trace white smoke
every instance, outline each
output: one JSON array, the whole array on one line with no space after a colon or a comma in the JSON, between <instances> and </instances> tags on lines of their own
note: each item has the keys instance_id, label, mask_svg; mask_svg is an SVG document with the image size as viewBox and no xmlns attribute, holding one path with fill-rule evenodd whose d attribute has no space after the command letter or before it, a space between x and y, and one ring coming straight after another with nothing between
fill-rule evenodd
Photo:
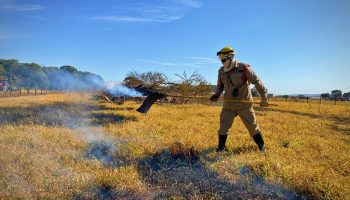
<instances>
[{"instance_id":1,"label":"white smoke","mask_svg":"<svg viewBox=\"0 0 350 200\"><path fill-rule=\"evenodd\" d=\"M106 83L106 87L107 91L113 95L113 96L120 97L125 97L138 96L142 96L143 94L139 92L132 88L129 88L122 84L117 82L111 81Z\"/></svg>"},{"instance_id":2,"label":"white smoke","mask_svg":"<svg viewBox=\"0 0 350 200\"><path fill-rule=\"evenodd\" d=\"M78 136L81 140L87 144L87 149L84 156L89 159L96 159L104 165L114 167L118 164L117 163L114 157L117 152L117 148L115 142L120 143L123 141L116 141L107 134L103 126L98 124L93 124L90 120L89 115L85 116L81 113L88 111L85 109L91 109L91 108L73 104L67 107L62 106L54 107L49 107L42 109L38 115L39 121L43 121L44 124L56 126L61 126L72 130L72 132Z\"/></svg>"}]
</instances>

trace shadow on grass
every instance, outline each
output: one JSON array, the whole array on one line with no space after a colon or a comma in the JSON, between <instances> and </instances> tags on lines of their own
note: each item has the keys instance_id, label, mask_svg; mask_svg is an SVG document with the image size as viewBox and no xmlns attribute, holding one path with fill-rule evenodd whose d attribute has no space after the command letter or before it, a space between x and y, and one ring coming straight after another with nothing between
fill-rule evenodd
<instances>
[{"instance_id":1,"label":"shadow on grass","mask_svg":"<svg viewBox=\"0 0 350 200\"><path fill-rule=\"evenodd\" d=\"M92 114L92 124L100 125L104 125L116 123L123 123L127 121L137 121L137 118L134 116L126 116L118 114L117 114L98 113L95 114Z\"/></svg>"},{"instance_id":2,"label":"shadow on grass","mask_svg":"<svg viewBox=\"0 0 350 200\"><path fill-rule=\"evenodd\" d=\"M60 102L56 103L44 104L25 106L9 107L0 107L0 125L10 124L11 125L22 125L29 124L49 126L57 126L69 128L77 128L81 127L88 126L104 125L112 123L119 123L131 120L132 121L137 121L136 117L121 115L123 114L114 114L94 113L97 111L101 111L99 107L95 105L91 104L77 103L65 103Z\"/></svg>"},{"instance_id":3,"label":"shadow on grass","mask_svg":"<svg viewBox=\"0 0 350 200\"><path fill-rule=\"evenodd\" d=\"M132 191L122 191L117 188L112 187L107 184L101 184L92 188L88 189L88 191L84 191L83 193L80 193L73 195L73 199L78 200L89 200L93 199L104 200L128 199L137 200L141 200L145 199L144 197Z\"/></svg>"},{"instance_id":4,"label":"shadow on grass","mask_svg":"<svg viewBox=\"0 0 350 200\"><path fill-rule=\"evenodd\" d=\"M117 111L128 111L135 110L135 108L131 107L110 107L104 104L100 104L102 105L99 105L99 110L104 110L108 111L106 110L112 111L110 110Z\"/></svg>"},{"instance_id":5,"label":"shadow on grass","mask_svg":"<svg viewBox=\"0 0 350 200\"><path fill-rule=\"evenodd\" d=\"M267 183L262 177L253 174L248 167L243 167L239 170L236 181L230 182L226 180L216 172L208 168L208 164L215 162L205 159L207 153L214 153L212 148L197 152L191 148L187 148L177 144L175 144L169 148L161 150L151 156L147 156L139 160L137 164L139 173L143 180L153 192L153 199L165 199L173 197L188 199L195 197L199 199L303 199L295 192L287 190L277 185ZM239 148L236 152L242 152ZM176 150L174 150L174 145L176 146Z\"/></svg>"},{"instance_id":6,"label":"shadow on grass","mask_svg":"<svg viewBox=\"0 0 350 200\"><path fill-rule=\"evenodd\" d=\"M127 158L118 155L118 149L111 148L102 152L106 152L107 158L104 156L99 160L107 167L115 168L136 165L140 178L148 188L147 193L143 195L143 199L169 199L173 198L188 199L196 198L197 199L304 199L295 192L288 190L278 185L268 183L264 178L253 173L249 167L243 166L237 172L236 178L231 181L227 180L217 172L210 168L209 165L217 162L226 154L216 155L214 148L208 148L197 152L193 147L186 147L179 143L175 143L166 148L161 149L152 155L147 155L143 157L135 159ZM100 199L121 198L120 191L107 184L102 184L94 195L100 197ZM241 153L250 151L255 148L248 146L247 147L239 148L227 153L230 154L237 152ZM129 192L125 192L123 198L127 199L136 198L139 194ZM103 144L100 149L105 149ZM92 149L97 149L93 145ZM90 148L88 152L92 152Z\"/></svg>"}]
</instances>

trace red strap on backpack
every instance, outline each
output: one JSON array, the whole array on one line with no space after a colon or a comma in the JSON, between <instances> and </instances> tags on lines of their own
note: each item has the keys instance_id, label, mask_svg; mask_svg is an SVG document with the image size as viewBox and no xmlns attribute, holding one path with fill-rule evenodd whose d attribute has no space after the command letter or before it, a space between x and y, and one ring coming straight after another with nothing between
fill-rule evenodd
<instances>
[{"instance_id":1,"label":"red strap on backpack","mask_svg":"<svg viewBox=\"0 0 350 200\"><path fill-rule=\"evenodd\" d=\"M243 72L241 78L243 82L242 83L241 85L240 83L240 88L247 80L246 69L246 65L244 65Z\"/></svg>"}]
</instances>

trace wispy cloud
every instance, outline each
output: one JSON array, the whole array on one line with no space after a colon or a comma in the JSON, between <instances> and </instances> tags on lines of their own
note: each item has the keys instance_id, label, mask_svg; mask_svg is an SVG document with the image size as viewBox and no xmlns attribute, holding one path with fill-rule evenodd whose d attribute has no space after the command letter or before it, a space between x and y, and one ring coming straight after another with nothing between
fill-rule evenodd
<instances>
[{"instance_id":1,"label":"wispy cloud","mask_svg":"<svg viewBox=\"0 0 350 200\"><path fill-rule=\"evenodd\" d=\"M126 22L132 23L143 22L148 22L163 23L170 22L182 19L185 15L191 9L200 7L200 5L197 1L189 0L174 0L170 1L165 1L168 3L164 5L144 4L134 4L128 7L122 6L115 7L113 11L117 14L113 15L104 15L100 16L90 17L90 19L103 21Z\"/></svg>"},{"instance_id":2,"label":"wispy cloud","mask_svg":"<svg viewBox=\"0 0 350 200\"><path fill-rule=\"evenodd\" d=\"M202 6L201 3L197 2L199 1L191 0L171 0L174 2L181 4L185 6L194 8L198 8Z\"/></svg>"},{"instance_id":3,"label":"wispy cloud","mask_svg":"<svg viewBox=\"0 0 350 200\"><path fill-rule=\"evenodd\" d=\"M197 62L198 63L206 64L211 63L218 63L218 59L203 57L187 57L190 59Z\"/></svg>"},{"instance_id":4,"label":"wispy cloud","mask_svg":"<svg viewBox=\"0 0 350 200\"><path fill-rule=\"evenodd\" d=\"M40 4L22 4L18 3L13 0L0 0L0 10L4 10L19 11L33 11L46 9L47 7Z\"/></svg>"},{"instance_id":5,"label":"wispy cloud","mask_svg":"<svg viewBox=\"0 0 350 200\"><path fill-rule=\"evenodd\" d=\"M188 57L186 61L185 59L185 62L166 62L154 60L140 60L141 62L146 63L152 64L160 66L168 66L173 67L171 66L178 67L200 67L218 64L219 61L216 59L204 57Z\"/></svg>"},{"instance_id":6,"label":"wispy cloud","mask_svg":"<svg viewBox=\"0 0 350 200\"><path fill-rule=\"evenodd\" d=\"M178 66L179 64L180 63L165 62L158 61L152 60L141 60L141 62L155 64L165 66Z\"/></svg>"},{"instance_id":7,"label":"wispy cloud","mask_svg":"<svg viewBox=\"0 0 350 200\"><path fill-rule=\"evenodd\" d=\"M11 38L12 36L6 33L0 31L0 40L7 39L7 38Z\"/></svg>"},{"instance_id":8,"label":"wispy cloud","mask_svg":"<svg viewBox=\"0 0 350 200\"><path fill-rule=\"evenodd\" d=\"M11 32L12 31L7 30L9 29L0 28L0 40L11 38L14 36Z\"/></svg>"},{"instance_id":9,"label":"wispy cloud","mask_svg":"<svg viewBox=\"0 0 350 200\"><path fill-rule=\"evenodd\" d=\"M44 21L48 22L46 21L50 21L50 19L42 16L33 15L29 15L26 17L31 18L35 20Z\"/></svg>"},{"instance_id":10,"label":"wispy cloud","mask_svg":"<svg viewBox=\"0 0 350 200\"><path fill-rule=\"evenodd\" d=\"M182 16L178 15L180 16L169 16L161 18L147 17L141 17L123 16L100 16L94 17L91 19L107 21L124 22L152 22L163 23L172 21L177 20L182 18Z\"/></svg>"}]
</instances>

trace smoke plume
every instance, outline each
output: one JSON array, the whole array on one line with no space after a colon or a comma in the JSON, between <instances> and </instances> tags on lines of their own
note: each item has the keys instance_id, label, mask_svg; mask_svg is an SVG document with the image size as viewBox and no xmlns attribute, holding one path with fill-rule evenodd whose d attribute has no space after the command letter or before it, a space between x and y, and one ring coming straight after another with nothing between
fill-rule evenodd
<instances>
[{"instance_id":1,"label":"smoke plume","mask_svg":"<svg viewBox=\"0 0 350 200\"><path fill-rule=\"evenodd\" d=\"M124 85L120 83L114 82L107 82L105 88L106 86L107 91L113 95L113 96L120 97L125 97L138 96L142 96L143 94L139 92L132 88L127 87Z\"/></svg>"},{"instance_id":2,"label":"smoke plume","mask_svg":"<svg viewBox=\"0 0 350 200\"><path fill-rule=\"evenodd\" d=\"M83 114L90 109L94 109L88 106L77 104L70 104L72 105L51 106L41 110L38 115L37 119L42 120L44 124L56 126L61 126L72 130L83 142L87 143L87 149L85 153L84 152L84 157L88 159L95 159L105 166L109 166L114 167L118 164L114 158L117 152L117 148L115 144L113 139L106 133L103 126L96 124L92 124L91 120L97 117L90 114Z\"/></svg>"}]
</instances>

